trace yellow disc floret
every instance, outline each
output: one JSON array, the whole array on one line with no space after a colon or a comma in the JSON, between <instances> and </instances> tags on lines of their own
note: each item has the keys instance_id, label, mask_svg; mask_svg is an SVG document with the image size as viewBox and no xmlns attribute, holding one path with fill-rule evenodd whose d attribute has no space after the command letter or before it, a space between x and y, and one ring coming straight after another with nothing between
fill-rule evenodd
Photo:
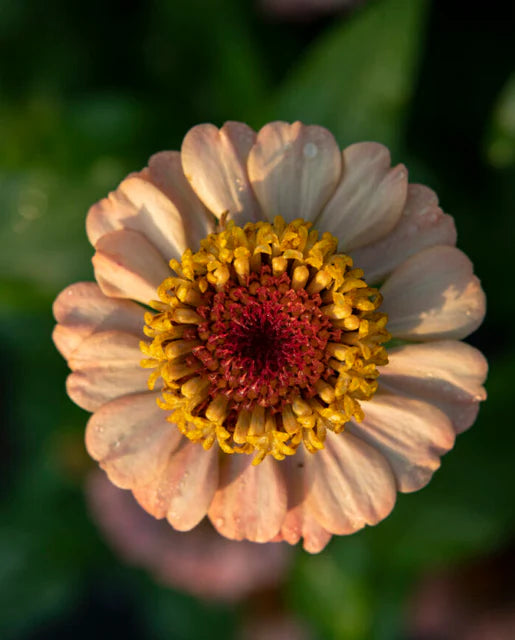
<instances>
[{"instance_id":1,"label":"yellow disc floret","mask_svg":"<svg viewBox=\"0 0 515 640\"><path fill-rule=\"evenodd\" d=\"M377 389L378 366L388 363L383 343L389 339L386 314L377 311L382 299L377 289L369 287L349 256L336 253L337 241L329 232L320 237L310 224L299 219L288 224L279 216L272 222L248 223L243 229L230 221L226 227L202 240L199 252L185 251L180 263L174 259L169 264L176 275L165 280L157 290L158 300L149 303L156 313L147 312L145 332L152 343L142 342L141 348L146 357L141 366L154 369L149 378L150 390L161 377L163 389L159 404L185 436L209 449L216 441L223 452L254 454L254 465L270 454L278 460L294 453L301 442L312 454L323 447L327 429L339 434L349 420L362 421L363 413L359 400L369 400Z\"/></svg>"}]
</instances>

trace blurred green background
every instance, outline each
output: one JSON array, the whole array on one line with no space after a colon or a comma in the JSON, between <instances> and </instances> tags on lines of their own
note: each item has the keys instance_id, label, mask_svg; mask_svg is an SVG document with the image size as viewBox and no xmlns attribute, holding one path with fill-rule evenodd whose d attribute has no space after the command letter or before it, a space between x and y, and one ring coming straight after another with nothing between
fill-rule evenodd
<instances>
[{"instance_id":1,"label":"blurred green background","mask_svg":"<svg viewBox=\"0 0 515 640\"><path fill-rule=\"evenodd\" d=\"M461 436L429 486L418 494L400 495L394 512L384 523L350 537L334 539L324 553L312 557L298 549L281 594L275 594L315 638L374 640L460 637L416 635L409 625L412 596L426 572L451 569L512 552L515 528L513 393L515 342L512 331L515 301L511 290L515 207L515 14L513 2L473 5L457 0L369 0L356 8L318 14L278 15L255 0L162 0L69 2L65 0L0 0L0 283L2 508L0 531L0 638L109 638L115 633L130 639L235 637L249 603L217 606L157 585L143 570L126 567L106 545L84 506L83 485L90 466L81 444L87 415L65 396L66 365L51 343L51 303L60 290L74 281L92 279L91 254L83 226L87 208L113 188L129 172L143 167L152 152L178 148L189 126L208 121L242 120L257 128L272 119L300 120L329 127L342 146L360 140L380 140L392 149L393 161L407 164L412 182L426 183L438 192L443 209L456 217L459 245L472 259L489 298L487 321L469 341L484 351L490 361L489 396L472 431Z\"/></svg>"}]
</instances>

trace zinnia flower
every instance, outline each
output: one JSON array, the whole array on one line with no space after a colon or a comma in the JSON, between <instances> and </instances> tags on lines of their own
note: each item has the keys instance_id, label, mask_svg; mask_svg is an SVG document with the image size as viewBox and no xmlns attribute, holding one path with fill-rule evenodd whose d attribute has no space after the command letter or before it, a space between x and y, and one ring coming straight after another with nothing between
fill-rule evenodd
<instances>
[{"instance_id":1,"label":"zinnia flower","mask_svg":"<svg viewBox=\"0 0 515 640\"><path fill-rule=\"evenodd\" d=\"M93 412L86 431L87 449L118 487L129 489L148 512L182 531L191 529L207 515L220 534L234 540L304 542L305 550L320 551L333 534L348 534L386 518L394 505L397 491L410 492L425 486L459 433L471 426L484 395L485 360L477 350L460 341L481 324L486 301L469 259L457 247L453 219L441 212L434 192L421 185L409 185L405 166L391 168L389 150L377 143L354 144L340 151L332 135L322 127L274 122L255 133L244 124L228 122L219 130L214 125L199 125L187 133L180 152L160 152L150 159L148 168L125 179L116 190L91 208L87 220L87 234L96 251L93 261L97 283L78 283L64 290L55 301L55 342L73 370L67 381L68 394L80 406Z\"/></svg>"}]
</instances>

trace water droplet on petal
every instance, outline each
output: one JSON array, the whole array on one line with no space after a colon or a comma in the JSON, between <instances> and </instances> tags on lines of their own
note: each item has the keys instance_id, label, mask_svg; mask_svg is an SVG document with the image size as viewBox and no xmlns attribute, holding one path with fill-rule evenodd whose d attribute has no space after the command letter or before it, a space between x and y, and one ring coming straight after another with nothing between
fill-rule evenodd
<instances>
[{"instance_id":1,"label":"water droplet on petal","mask_svg":"<svg viewBox=\"0 0 515 640\"><path fill-rule=\"evenodd\" d=\"M310 142L309 142L305 144L303 151L305 157L309 159L312 159L316 157L318 153L318 148L314 143Z\"/></svg>"}]
</instances>

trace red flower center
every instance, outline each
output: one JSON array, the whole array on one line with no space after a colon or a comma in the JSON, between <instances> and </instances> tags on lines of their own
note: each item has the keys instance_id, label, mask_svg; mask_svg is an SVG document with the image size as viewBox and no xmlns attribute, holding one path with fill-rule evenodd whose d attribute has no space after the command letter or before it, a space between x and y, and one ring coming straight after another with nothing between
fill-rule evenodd
<instances>
[{"instance_id":1,"label":"red flower center","mask_svg":"<svg viewBox=\"0 0 515 640\"><path fill-rule=\"evenodd\" d=\"M230 280L221 292L212 293L207 304L197 309L197 313L206 320L197 327L197 338L204 343L192 350L191 363L200 361L203 365L201 374L210 380L210 398L222 393L239 408L252 409L256 404L279 412L287 401L291 403L302 389L304 398L316 395L314 386L319 379L329 377L333 372L328 366L329 356L325 349L328 341L339 341L341 330L334 328L330 320L320 309L322 301L318 294L310 295L303 289L296 291L291 288L291 280L286 272L279 277L272 276L270 268L264 266L259 274L251 273L243 287Z\"/></svg>"}]
</instances>

